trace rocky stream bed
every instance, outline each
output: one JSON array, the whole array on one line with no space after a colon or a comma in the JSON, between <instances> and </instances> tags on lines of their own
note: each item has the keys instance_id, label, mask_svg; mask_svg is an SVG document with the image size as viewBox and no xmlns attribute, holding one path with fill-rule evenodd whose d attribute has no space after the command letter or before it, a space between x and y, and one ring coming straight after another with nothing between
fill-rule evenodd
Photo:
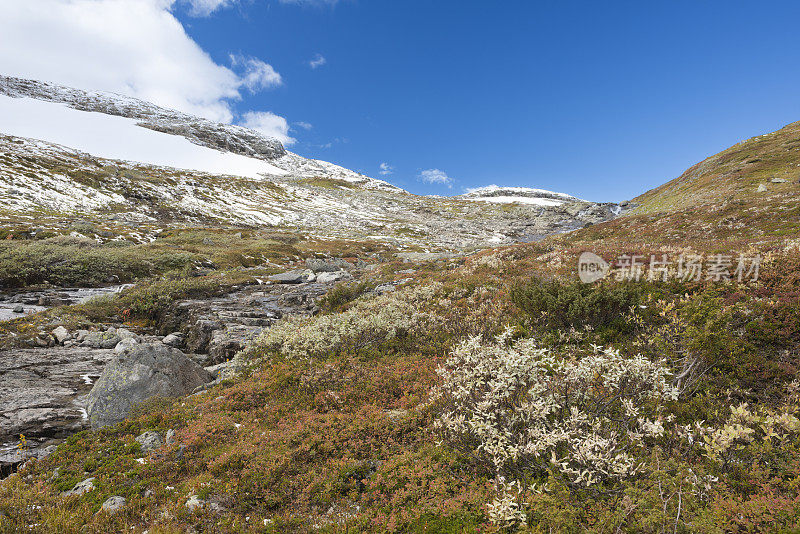
<instances>
[{"instance_id":1,"label":"rocky stream bed","mask_svg":"<svg viewBox=\"0 0 800 534\"><path fill-rule=\"evenodd\" d=\"M251 339L286 315L311 315L317 312L316 302L339 280L353 278L349 271L321 272L306 270L279 274L259 285L242 286L223 296L176 302L155 330L135 332L118 325L107 326L91 331L83 330L71 332L60 326L48 336L48 346L0 350L0 478L12 473L27 458L47 456L67 435L91 427L87 404L91 412L91 393L106 366L124 366L126 357L137 348L167 359L181 358L198 371L193 372L211 382L217 379L237 352ZM78 290L50 290L47 295L28 292L6 297L2 302L4 308L11 304L43 308L52 302L58 305L75 302L67 296L91 292ZM153 382L158 376L149 372L144 381ZM202 390L207 384L194 388ZM102 290L90 296L109 291Z\"/></svg>"}]
</instances>

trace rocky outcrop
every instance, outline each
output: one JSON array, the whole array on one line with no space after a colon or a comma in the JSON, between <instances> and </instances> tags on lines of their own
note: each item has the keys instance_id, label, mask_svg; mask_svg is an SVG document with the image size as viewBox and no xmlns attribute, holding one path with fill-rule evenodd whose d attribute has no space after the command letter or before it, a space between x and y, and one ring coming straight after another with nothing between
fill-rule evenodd
<instances>
[{"instance_id":1,"label":"rocky outcrop","mask_svg":"<svg viewBox=\"0 0 800 534\"><path fill-rule=\"evenodd\" d=\"M115 356L105 368L89 394L87 406L88 415L91 426L96 428L115 424L125 419L132 409L143 402L156 397L170 398L185 395L212 380L211 375L179 350L160 343L140 344L128 353Z\"/></svg>"},{"instance_id":2,"label":"rocky outcrop","mask_svg":"<svg viewBox=\"0 0 800 534\"><path fill-rule=\"evenodd\" d=\"M85 425L85 413L83 409L83 398L90 389L93 380L100 376L103 368L114 356L113 350L93 349L78 347L51 347L53 348L19 349L0 351L0 431L0 442L24 435L30 439L62 436L83 429Z\"/></svg>"}]
</instances>

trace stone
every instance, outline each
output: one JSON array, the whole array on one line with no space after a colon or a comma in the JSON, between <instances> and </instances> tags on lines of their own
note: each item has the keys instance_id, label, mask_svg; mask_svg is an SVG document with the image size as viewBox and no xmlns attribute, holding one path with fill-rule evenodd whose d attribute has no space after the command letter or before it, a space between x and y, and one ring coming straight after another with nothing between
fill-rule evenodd
<instances>
[{"instance_id":1,"label":"stone","mask_svg":"<svg viewBox=\"0 0 800 534\"><path fill-rule=\"evenodd\" d=\"M175 430L173 429L168 429L165 441L167 446L172 446L175 442Z\"/></svg>"},{"instance_id":2,"label":"stone","mask_svg":"<svg viewBox=\"0 0 800 534\"><path fill-rule=\"evenodd\" d=\"M392 292L396 290L396 286L394 284L390 283L386 283L378 286L373 290L376 293L380 295L390 292Z\"/></svg>"},{"instance_id":3,"label":"stone","mask_svg":"<svg viewBox=\"0 0 800 534\"><path fill-rule=\"evenodd\" d=\"M209 502L205 500L201 499L196 495L191 495L187 500L185 504L189 511L191 512L204 507L213 511L218 512L223 510L221 506L213 502Z\"/></svg>"},{"instance_id":4,"label":"stone","mask_svg":"<svg viewBox=\"0 0 800 534\"><path fill-rule=\"evenodd\" d=\"M92 477L78 483L70 490L63 492L61 496L79 496L93 490L94 486L93 482L96 478Z\"/></svg>"},{"instance_id":5,"label":"stone","mask_svg":"<svg viewBox=\"0 0 800 534\"><path fill-rule=\"evenodd\" d=\"M86 427L83 399L92 387L92 379L100 376L104 367L113 357L113 351L80 347L55 346L50 348L0 350L0 442L14 440L23 433L28 439L41 436L59 437L82 430Z\"/></svg>"},{"instance_id":6,"label":"stone","mask_svg":"<svg viewBox=\"0 0 800 534\"><path fill-rule=\"evenodd\" d=\"M139 343L138 339L132 338L123 338L114 348L114 352L118 354L124 354L129 352L135 348Z\"/></svg>"},{"instance_id":7,"label":"stone","mask_svg":"<svg viewBox=\"0 0 800 534\"><path fill-rule=\"evenodd\" d=\"M315 258L310 258L305 261L306 267L315 273L326 272L333 272L345 269L349 269L355 267L351 263L339 258L329 258L325 259Z\"/></svg>"},{"instance_id":8,"label":"stone","mask_svg":"<svg viewBox=\"0 0 800 534\"><path fill-rule=\"evenodd\" d=\"M116 329L110 329L104 332L91 332L87 334L80 345L92 348L113 349L122 340L116 333Z\"/></svg>"},{"instance_id":9,"label":"stone","mask_svg":"<svg viewBox=\"0 0 800 534\"><path fill-rule=\"evenodd\" d=\"M106 366L88 396L87 411L92 427L97 428L115 424L123 420L134 407L147 400L156 397L172 398L189 394L196 388L212 380L211 375L179 350L159 343L147 343L136 346L130 353L115 356Z\"/></svg>"},{"instance_id":10,"label":"stone","mask_svg":"<svg viewBox=\"0 0 800 534\"><path fill-rule=\"evenodd\" d=\"M767 189L766 185L762 183L761 185L760 183L756 191L757 192L766 192L767 190Z\"/></svg>"},{"instance_id":11,"label":"stone","mask_svg":"<svg viewBox=\"0 0 800 534\"><path fill-rule=\"evenodd\" d=\"M787 180L782 178L773 178L769 181L772 183L787 183Z\"/></svg>"},{"instance_id":12,"label":"stone","mask_svg":"<svg viewBox=\"0 0 800 534\"><path fill-rule=\"evenodd\" d=\"M114 513L118 511L126 505L126 499L121 496L112 496L107 499L102 505L101 510L108 513Z\"/></svg>"},{"instance_id":13,"label":"stone","mask_svg":"<svg viewBox=\"0 0 800 534\"><path fill-rule=\"evenodd\" d=\"M308 282L312 279L313 273L303 270L296 270L294 271L289 271L269 276L268 279L271 281L282 284L296 284Z\"/></svg>"},{"instance_id":14,"label":"stone","mask_svg":"<svg viewBox=\"0 0 800 534\"><path fill-rule=\"evenodd\" d=\"M205 237L202 241L203 245L212 246L214 246L215 245L214 241L210 238L209 237Z\"/></svg>"},{"instance_id":15,"label":"stone","mask_svg":"<svg viewBox=\"0 0 800 534\"><path fill-rule=\"evenodd\" d=\"M206 503L196 495L191 495L187 501L186 501L185 505L190 512L200 508Z\"/></svg>"},{"instance_id":16,"label":"stone","mask_svg":"<svg viewBox=\"0 0 800 534\"><path fill-rule=\"evenodd\" d=\"M329 283L336 282L342 280L348 280L353 278L351 274L345 271L339 271L335 272L323 272L318 274L316 280L319 283Z\"/></svg>"},{"instance_id":17,"label":"stone","mask_svg":"<svg viewBox=\"0 0 800 534\"><path fill-rule=\"evenodd\" d=\"M140 445L142 452L150 452L160 448L165 444L160 433L153 431L147 431L134 438Z\"/></svg>"},{"instance_id":18,"label":"stone","mask_svg":"<svg viewBox=\"0 0 800 534\"><path fill-rule=\"evenodd\" d=\"M52 331L52 334L58 344L63 344L67 340L71 338L69 331L63 326L60 326Z\"/></svg>"},{"instance_id":19,"label":"stone","mask_svg":"<svg viewBox=\"0 0 800 534\"><path fill-rule=\"evenodd\" d=\"M383 412L391 422L396 422L408 416L409 412L408 410L399 409L397 410L390 410Z\"/></svg>"},{"instance_id":20,"label":"stone","mask_svg":"<svg viewBox=\"0 0 800 534\"><path fill-rule=\"evenodd\" d=\"M90 332L87 330L82 329L77 331L75 336L75 340L79 343L83 342Z\"/></svg>"},{"instance_id":21,"label":"stone","mask_svg":"<svg viewBox=\"0 0 800 534\"><path fill-rule=\"evenodd\" d=\"M185 341L185 337L181 332L177 332L166 335L162 341L165 345L176 348L180 348L184 345Z\"/></svg>"},{"instance_id":22,"label":"stone","mask_svg":"<svg viewBox=\"0 0 800 534\"><path fill-rule=\"evenodd\" d=\"M13 313L17 313L19 314L24 313L24 307L21 305L16 305L12 310Z\"/></svg>"},{"instance_id":23,"label":"stone","mask_svg":"<svg viewBox=\"0 0 800 534\"><path fill-rule=\"evenodd\" d=\"M129 339L137 339L138 341L139 336L129 330L125 328L118 328L117 330L116 328L116 333L122 340Z\"/></svg>"},{"instance_id":24,"label":"stone","mask_svg":"<svg viewBox=\"0 0 800 534\"><path fill-rule=\"evenodd\" d=\"M57 450L57 445L50 445L41 449L36 452L36 457L41 460L46 458Z\"/></svg>"}]
</instances>

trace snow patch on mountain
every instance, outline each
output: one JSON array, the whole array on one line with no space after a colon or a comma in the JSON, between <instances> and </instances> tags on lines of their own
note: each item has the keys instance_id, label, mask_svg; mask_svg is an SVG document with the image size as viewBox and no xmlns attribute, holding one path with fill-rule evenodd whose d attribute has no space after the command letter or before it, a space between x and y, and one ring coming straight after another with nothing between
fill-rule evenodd
<instances>
[{"instance_id":1,"label":"snow patch on mountain","mask_svg":"<svg viewBox=\"0 0 800 534\"><path fill-rule=\"evenodd\" d=\"M522 187L513 187L490 185L483 187L467 189L467 192L459 197L466 200L507 204L512 203L535 205L547 207L559 206L567 202L586 202L576 197L562 193L542 189Z\"/></svg>"},{"instance_id":2,"label":"snow patch on mountain","mask_svg":"<svg viewBox=\"0 0 800 534\"><path fill-rule=\"evenodd\" d=\"M285 175L287 172L265 161L236 154L223 152L191 143L185 138L139 127L134 119L98 113L79 111L61 104L26 98L14 98L0 95L0 115L3 119L0 125L0 132L9 135L44 140L76 149L99 157L217 174L241 176L255 178L261 175Z\"/></svg>"}]
</instances>

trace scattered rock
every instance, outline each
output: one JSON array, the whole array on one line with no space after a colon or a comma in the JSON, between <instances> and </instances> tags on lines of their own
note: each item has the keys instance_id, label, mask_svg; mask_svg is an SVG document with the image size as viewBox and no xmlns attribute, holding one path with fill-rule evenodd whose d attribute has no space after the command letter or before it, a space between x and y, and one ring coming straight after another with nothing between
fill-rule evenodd
<instances>
[{"instance_id":1,"label":"scattered rock","mask_svg":"<svg viewBox=\"0 0 800 534\"><path fill-rule=\"evenodd\" d=\"M169 446L173 445L175 442L175 430L173 429L168 429L167 433L166 434L166 445Z\"/></svg>"},{"instance_id":2,"label":"scattered rock","mask_svg":"<svg viewBox=\"0 0 800 534\"><path fill-rule=\"evenodd\" d=\"M63 326L59 326L51 332L58 344L63 344L67 340L71 338L69 331Z\"/></svg>"},{"instance_id":3,"label":"scattered rock","mask_svg":"<svg viewBox=\"0 0 800 534\"><path fill-rule=\"evenodd\" d=\"M88 398L87 410L92 427L103 427L123 421L132 408L144 401L156 397L176 397L191 393L195 388L212 380L211 375L179 350L169 347L160 343L138 344L130 353L115 356L105 368L101 376L90 392Z\"/></svg>"},{"instance_id":4,"label":"scattered rock","mask_svg":"<svg viewBox=\"0 0 800 534\"><path fill-rule=\"evenodd\" d=\"M19 314L24 313L24 307L21 305L16 305L12 310L13 313L17 313Z\"/></svg>"},{"instance_id":5,"label":"scattered rock","mask_svg":"<svg viewBox=\"0 0 800 534\"><path fill-rule=\"evenodd\" d=\"M123 340L130 339L134 339L138 340L139 336L138 336L129 330L125 328L119 328L117 329L116 330L116 334Z\"/></svg>"},{"instance_id":6,"label":"scattered rock","mask_svg":"<svg viewBox=\"0 0 800 534\"><path fill-rule=\"evenodd\" d=\"M302 270L294 270L269 276L268 279L274 282L284 284L297 284L312 281L315 279L313 272Z\"/></svg>"},{"instance_id":7,"label":"scattered rock","mask_svg":"<svg viewBox=\"0 0 800 534\"><path fill-rule=\"evenodd\" d=\"M101 510L110 513L114 513L118 511L126 505L126 499L121 496L112 496L107 499L102 505Z\"/></svg>"},{"instance_id":8,"label":"scattered rock","mask_svg":"<svg viewBox=\"0 0 800 534\"><path fill-rule=\"evenodd\" d=\"M396 422L408 416L409 410L399 409L397 410L388 410L384 412L388 419L393 422Z\"/></svg>"},{"instance_id":9,"label":"scattered rock","mask_svg":"<svg viewBox=\"0 0 800 534\"><path fill-rule=\"evenodd\" d=\"M772 183L786 183L787 181L786 179L780 178L773 178L769 181Z\"/></svg>"},{"instance_id":10,"label":"scattered rock","mask_svg":"<svg viewBox=\"0 0 800 534\"><path fill-rule=\"evenodd\" d=\"M196 495L191 495L185 504L189 511L193 511L197 509L202 507L205 503L205 501L201 499Z\"/></svg>"},{"instance_id":11,"label":"scattered rock","mask_svg":"<svg viewBox=\"0 0 800 534\"><path fill-rule=\"evenodd\" d=\"M87 330L82 329L77 331L75 336L75 340L79 343L83 342L90 332Z\"/></svg>"},{"instance_id":12,"label":"scattered rock","mask_svg":"<svg viewBox=\"0 0 800 534\"><path fill-rule=\"evenodd\" d=\"M95 478L92 477L78 483L70 490L66 491L61 494L64 496L79 496L93 490L94 486L93 482Z\"/></svg>"},{"instance_id":13,"label":"scattered rock","mask_svg":"<svg viewBox=\"0 0 800 534\"><path fill-rule=\"evenodd\" d=\"M115 353L120 354L124 354L129 352L135 348L140 342L135 338L123 338L114 348Z\"/></svg>"},{"instance_id":14,"label":"scattered rock","mask_svg":"<svg viewBox=\"0 0 800 534\"><path fill-rule=\"evenodd\" d=\"M767 189L766 185L762 183L761 185L760 183L756 191L757 192L766 192L767 190Z\"/></svg>"},{"instance_id":15,"label":"scattered rock","mask_svg":"<svg viewBox=\"0 0 800 534\"><path fill-rule=\"evenodd\" d=\"M353 278L351 274L345 271L338 271L336 272L323 272L317 275L316 281L319 283L330 283Z\"/></svg>"},{"instance_id":16,"label":"scattered rock","mask_svg":"<svg viewBox=\"0 0 800 534\"><path fill-rule=\"evenodd\" d=\"M140 444L142 452L150 452L160 448L165 444L160 433L153 431L147 431L134 438Z\"/></svg>"},{"instance_id":17,"label":"scattered rock","mask_svg":"<svg viewBox=\"0 0 800 534\"><path fill-rule=\"evenodd\" d=\"M396 286L391 283L386 283L378 286L374 288L373 292L377 293L379 295L386 294L384 293L392 292L396 290Z\"/></svg>"},{"instance_id":18,"label":"scattered rock","mask_svg":"<svg viewBox=\"0 0 800 534\"><path fill-rule=\"evenodd\" d=\"M82 346L93 348L112 349L122 340L116 333L116 329L110 329L104 332L91 332L86 335L81 343Z\"/></svg>"},{"instance_id":19,"label":"scattered rock","mask_svg":"<svg viewBox=\"0 0 800 534\"><path fill-rule=\"evenodd\" d=\"M190 512L204 507L217 512L222 511L222 507L215 503L211 502L201 499L196 495L191 495L186 502L186 506Z\"/></svg>"},{"instance_id":20,"label":"scattered rock","mask_svg":"<svg viewBox=\"0 0 800 534\"><path fill-rule=\"evenodd\" d=\"M185 343L185 336L180 332L174 332L164 337L162 343L171 347L177 348L181 348Z\"/></svg>"}]
</instances>

